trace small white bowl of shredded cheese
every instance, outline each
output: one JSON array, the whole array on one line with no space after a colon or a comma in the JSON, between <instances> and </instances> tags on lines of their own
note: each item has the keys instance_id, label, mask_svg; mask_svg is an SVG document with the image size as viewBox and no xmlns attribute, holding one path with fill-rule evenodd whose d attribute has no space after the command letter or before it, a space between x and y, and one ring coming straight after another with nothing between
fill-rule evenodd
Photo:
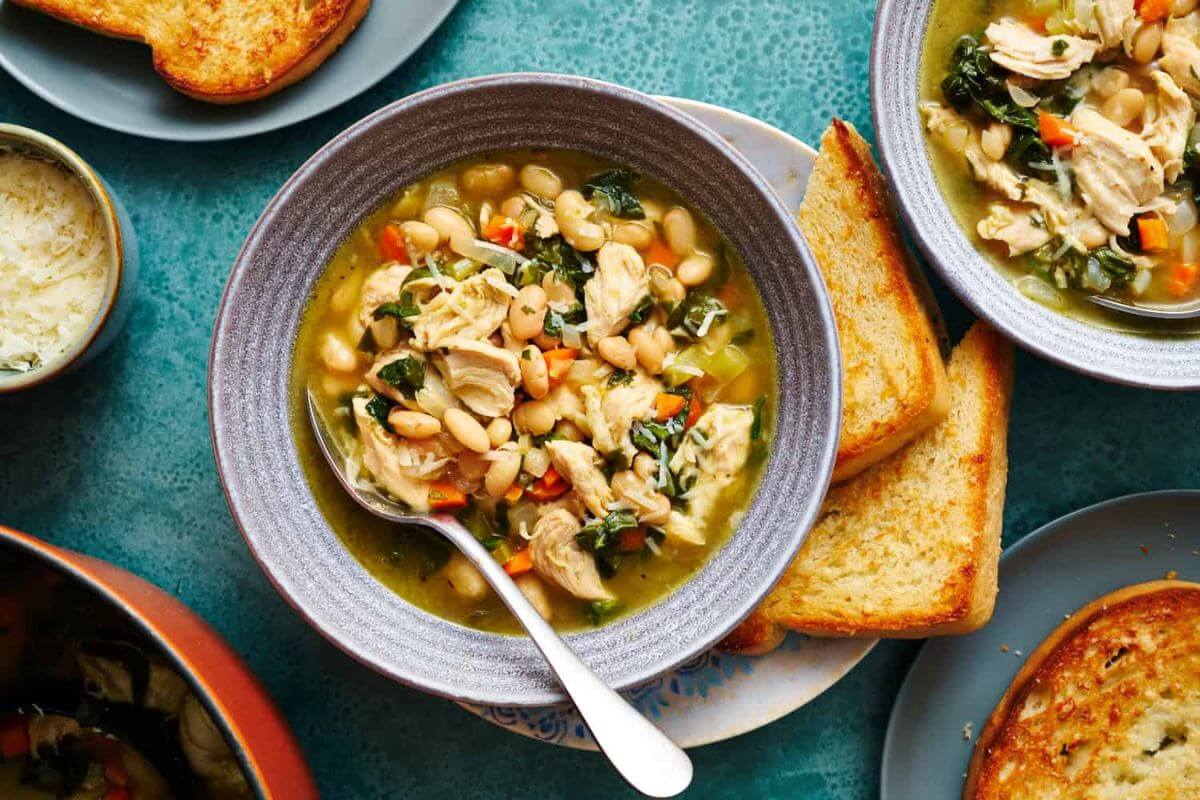
<instances>
[{"instance_id":1,"label":"small white bowl of shredded cheese","mask_svg":"<svg viewBox=\"0 0 1200 800\"><path fill-rule=\"evenodd\" d=\"M0 124L0 394L30 388L82 365L111 341L122 323L131 297L137 265L136 247L128 217L98 175L77 154L55 139L27 128Z\"/></svg>"}]
</instances>

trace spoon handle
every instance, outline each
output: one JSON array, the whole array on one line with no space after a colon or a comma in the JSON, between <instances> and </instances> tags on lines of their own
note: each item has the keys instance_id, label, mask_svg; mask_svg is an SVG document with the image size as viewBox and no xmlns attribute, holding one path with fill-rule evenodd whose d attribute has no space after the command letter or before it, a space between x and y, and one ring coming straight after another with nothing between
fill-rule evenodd
<instances>
[{"instance_id":1,"label":"spoon handle","mask_svg":"<svg viewBox=\"0 0 1200 800\"><path fill-rule=\"evenodd\" d=\"M688 756L664 734L596 676L541 616L483 545L453 517L439 515L429 519L466 557L481 573L526 630L587 725L598 745L616 769L633 788L650 797L672 797L682 792L692 781L693 767Z\"/></svg>"}]
</instances>

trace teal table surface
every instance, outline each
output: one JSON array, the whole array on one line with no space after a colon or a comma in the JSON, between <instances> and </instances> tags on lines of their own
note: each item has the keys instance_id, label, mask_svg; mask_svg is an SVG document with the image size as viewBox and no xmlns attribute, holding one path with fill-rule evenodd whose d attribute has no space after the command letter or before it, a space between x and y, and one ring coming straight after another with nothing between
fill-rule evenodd
<instances>
[{"instance_id":1,"label":"teal table surface","mask_svg":"<svg viewBox=\"0 0 1200 800\"><path fill-rule=\"evenodd\" d=\"M445 81L499 71L534 70L581 73L648 91L710 101L759 117L815 145L832 115L848 118L870 137L867 67L874 6L869 0L728 2L721 0L465 0L416 56L373 90L314 120L277 132L231 143L187 145L144 140L93 127L46 105L6 75L0 75L0 119L46 130L75 148L107 178L130 211L142 248L142 279L129 323L111 348L81 372L35 392L0 401L0 520L56 543L113 561L174 592L217 627L261 677L293 726L327 799L535 797L607 798L628 793L599 755L561 749L508 734L445 702L394 684L353 662L310 629L276 593L251 558L225 504L211 454L206 406L208 344L220 295L242 240L275 190L311 153L347 125L396 98ZM1088 380L1021 353L1017 361L1004 539L1008 544L1050 520L1088 503L1139 490L1200 487L1200 397L1129 389ZM698 774L688 797L876 798L879 764L889 708L917 645L885 642L835 688L777 723L733 740L692 751ZM970 314L938 286L952 335L964 331Z\"/></svg>"}]
</instances>

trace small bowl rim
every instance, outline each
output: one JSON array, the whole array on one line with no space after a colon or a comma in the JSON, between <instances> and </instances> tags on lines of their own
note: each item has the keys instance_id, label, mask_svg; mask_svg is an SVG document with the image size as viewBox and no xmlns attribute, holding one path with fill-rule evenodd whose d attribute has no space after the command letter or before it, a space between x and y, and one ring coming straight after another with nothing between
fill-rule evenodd
<instances>
[{"instance_id":1,"label":"small bowl rim","mask_svg":"<svg viewBox=\"0 0 1200 800\"><path fill-rule=\"evenodd\" d=\"M18 529L0 523L0 544L6 544L20 551L89 590L102 602L116 609L156 647L198 697L236 756L239 764L257 798L267 800L264 778L251 758L243 740L226 718L223 708L209 684L198 675L196 670L170 642L149 617L142 613L118 591L101 577L76 564L63 553L98 561L125 572L124 568L99 558L57 546ZM139 580L148 583L145 578L128 573ZM192 610L176 598L179 603L195 614Z\"/></svg>"},{"instance_id":2,"label":"small bowl rim","mask_svg":"<svg viewBox=\"0 0 1200 800\"><path fill-rule=\"evenodd\" d=\"M797 242L798 260L809 278L816 303L813 312L827 343L828 390L811 403L823 419L828 416L828 431L822 431L823 445L812 453L812 470L816 477L811 497L797 506L798 532L787 560L770 576L764 575L755 593L730 606L721 626L683 652L648 659L647 664L613 682L618 691L636 686L675 667L711 647L748 615L782 576L810 531L832 476L840 425L842 396L840 351L832 304L816 263L791 215L770 186L749 161L703 123L641 91L591 78L555 73L519 72L486 75L443 83L386 104L338 133L299 167L272 198L251 230L236 260L218 310L210 353L209 388L210 430L220 478L231 513L250 550L272 585L310 626L347 655L386 677L433 695L475 704L525 707L554 705L569 701L560 689L521 688L521 694L480 694L459 688L451 680L431 681L356 649L356 643L346 640L344 631L316 620L298 596L283 586L276 559L260 551L258 540L249 533L246 517L232 500L250 493L226 472L235 466L222 443L227 440L232 423L222 417L229 412L217 381L227 354L228 308L247 271L247 254L261 245L263 227L275 222L281 207L298 188L298 181L309 179L331 151L371 129L400 106L412 108L446 95L456 96L472 89L486 90L511 83L524 83L535 89L585 91L648 108L648 112L675 120L731 163L776 211L778 220L788 225L779 229ZM387 594L432 619L435 624L456 625L410 602L371 576L373 595ZM774 450L765 475L789 469ZM633 616L635 617L669 600L669 596ZM356 209L352 213L365 217L371 209ZM487 634L508 640L514 637ZM589 634L570 633L567 638ZM527 146L517 142L512 148ZM493 152L495 147L479 150Z\"/></svg>"},{"instance_id":3,"label":"small bowl rim","mask_svg":"<svg viewBox=\"0 0 1200 800\"><path fill-rule=\"evenodd\" d=\"M1028 351L1056 365L1105 382L1139 388L1174 391L1200 390L1200 368L1193 373L1160 374L1141 369L1137 358L1153 341L1200 340L1193 332L1161 337L1107 328L1044 307L1022 296L1018 299L1035 307L1030 311L1048 320L1047 324L1034 319L1013 319L1013 313L967 284L967 278L983 266L999 275L999 269L982 253L956 218L933 169L926 141L922 142L921 166L931 173L937 201L948 210L955 236L970 253L970 263L948 261L959 253L948 254L928 240L918 200L927 194L904 179L900 172L908 159L899 152L907 142L902 123L887 106L895 100L883 90L884 84L902 80L914 111L919 98L920 64L935 0L925 0L916 74L899 77L896 61L909 58L908 43L899 44L893 34L900 20L907 16L908 8L897 8L913 0L880 0L876 13L871 43L869 73L871 113L881 164L900 216L924 257L958 299L972 311ZM1044 324L1067 326L1129 346L1120 361L1115 355L1106 363L1089 356L1087 350L1056 347L1051 333ZM1019 296L1018 288L1006 281L1005 290Z\"/></svg>"},{"instance_id":4,"label":"small bowl rim","mask_svg":"<svg viewBox=\"0 0 1200 800\"><path fill-rule=\"evenodd\" d=\"M83 336L70 347L43 366L24 372L0 371L0 395L15 393L42 385L60 376L80 359L89 349L112 317L124 278L126 253L124 234L115 203L99 174L74 150L48 134L20 125L0 123L0 154L10 149L23 154L20 143L32 150L31 155L49 160L65 168L83 183L100 210L104 221L109 254L105 291L98 309Z\"/></svg>"}]
</instances>

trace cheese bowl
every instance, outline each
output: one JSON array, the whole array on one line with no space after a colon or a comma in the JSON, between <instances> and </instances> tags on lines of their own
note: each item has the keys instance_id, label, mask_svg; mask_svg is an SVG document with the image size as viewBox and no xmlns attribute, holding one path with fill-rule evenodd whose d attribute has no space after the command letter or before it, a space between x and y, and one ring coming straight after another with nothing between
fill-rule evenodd
<instances>
[{"instance_id":1,"label":"cheese bowl","mask_svg":"<svg viewBox=\"0 0 1200 800\"><path fill-rule=\"evenodd\" d=\"M0 368L0 395L35 387L80 367L96 356L114 339L126 317L134 290L139 261L137 245L129 215L104 181L76 152L50 136L21 126L0 124L0 156L15 154L55 165L79 182L98 212L100 233L105 239L104 280L97 309L78 335L65 342L61 349L28 370ZM0 294L10 291L23 291L21 286L7 285L6 272L0 268ZM8 189L0 178L0 195L8 201ZM0 334L0 350L4 350L4 336Z\"/></svg>"}]
</instances>

